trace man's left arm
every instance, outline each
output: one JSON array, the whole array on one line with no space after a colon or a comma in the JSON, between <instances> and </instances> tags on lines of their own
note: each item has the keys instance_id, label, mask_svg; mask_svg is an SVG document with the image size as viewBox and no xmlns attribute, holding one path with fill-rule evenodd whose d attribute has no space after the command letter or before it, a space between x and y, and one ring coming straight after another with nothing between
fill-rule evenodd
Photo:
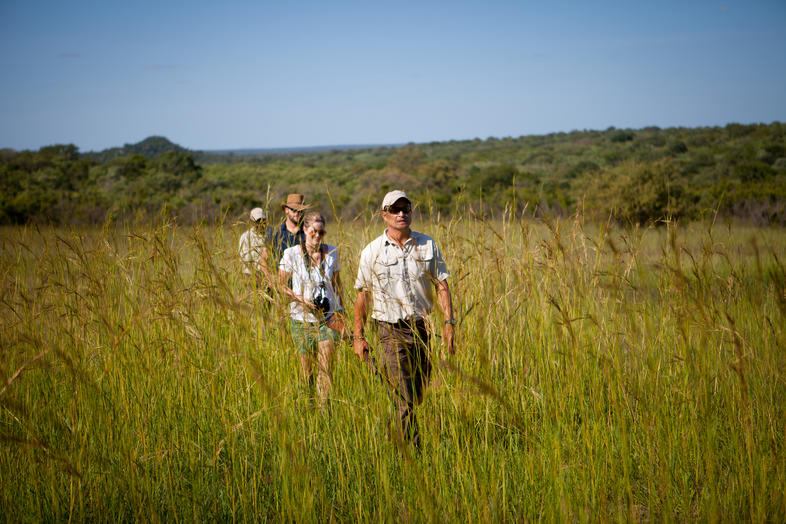
<instances>
[{"instance_id":1,"label":"man's left arm","mask_svg":"<svg viewBox=\"0 0 786 524\"><path fill-rule=\"evenodd\" d=\"M445 322L442 327L442 347L447 351L448 355L452 355L456 349L453 340L453 335L456 329L456 317L453 316L453 301L450 295L450 288L448 285L448 279L450 272L444 258L442 258L442 253L436 243L432 242L433 255L429 272L437 290L437 302L445 318Z\"/></svg>"},{"instance_id":2,"label":"man's left arm","mask_svg":"<svg viewBox=\"0 0 786 524\"><path fill-rule=\"evenodd\" d=\"M455 325L455 318L453 313L451 292L447 280L450 275L446 264L441 252L436 243L432 243L433 254L431 267L429 269L432 278L437 292L437 302L444 316L444 321L442 335L442 346L447 351L448 355L452 355L455 351L454 339Z\"/></svg>"},{"instance_id":3,"label":"man's left arm","mask_svg":"<svg viewBox=\"0 0 786 524\"><path fill-rule=\"evenodd\" d=\"M449 356L455 353L455 349L454 342L455 318L453 314L452 299L447 279L437 282L437 300L440 308L443 313L445 321L443 326L442 337L442 344Z\"/></svg>"}]
</instances>

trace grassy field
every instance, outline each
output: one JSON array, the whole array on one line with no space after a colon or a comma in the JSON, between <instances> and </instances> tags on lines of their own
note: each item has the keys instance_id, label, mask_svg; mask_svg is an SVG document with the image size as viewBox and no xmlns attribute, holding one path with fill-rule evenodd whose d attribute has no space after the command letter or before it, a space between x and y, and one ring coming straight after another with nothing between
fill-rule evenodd
<instances>
[{"instance_id":1,"label":"grassy field","mask_svg":"<svg viewBox=\"0 0 786 524\"><path fill-rule=\"evenodd\" d=\"M786 234L784 230L700 224L622 230L572 219L552 222L507 219L489 224L478 218L418 221L413 228L436 237L448 262L457 319L457 356L445 361L434 338L435 373L425 401L419 409L423 447L419 454L396 438L389 425L392 412L384 389L343 342L338 349L330 408L316 409L299 387L297 356L287 330L285 303L267 305L240 278L235 247L242 225L180 228L172 224L83 230L18 228L1 230L0 379L0 508L6 521L76 520L399 521L647 520L786 521ZM382 231L380 220L329 224L327 242L339 245L348 307L354 303L353 283L360 248Z\"/></svg>"}]
</instances>

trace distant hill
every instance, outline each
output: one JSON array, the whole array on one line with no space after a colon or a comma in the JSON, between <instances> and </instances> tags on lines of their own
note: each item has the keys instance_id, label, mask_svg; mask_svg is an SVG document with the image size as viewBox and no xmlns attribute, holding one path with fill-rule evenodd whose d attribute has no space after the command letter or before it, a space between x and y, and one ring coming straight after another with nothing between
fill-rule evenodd
<instances>
[{"instance_id":1,"label":"distant hill","mask_svg":"<svg viewBox=\"0 0 786 524\"><path fill-rule=\"evenodd\" d=\"M251 149L230 149L203 151L195 151L181 146L162 136L150 136L135 144L126 144L122 147L115 147L94 153L82 153L82 157L90 159L100 164L104 164L118 158L140 155L146 158L154 158L162 153L173 152L190 154L197 162L205 164L245 161L267 157L316 153L324 153L332 151L348 151L381 147L397 147L402 144L374 145L362 145L358 144L302 147L263 148Z\"/></svg>"},{"instance_id":2,"label":"distant hill","mask_svg":"<svg viewBox=\"0 0 786 524\"><path fill-rule=\"evenodd\" d=\"M298 154L322 153L333 151L344 151L370 149L380 147L397 147L402 144L376 145L335 145L285 148L254 148L244 149L200 151L190 150L172 142L164 136L151 136L135 144L126 144L121 147L110 148L99 152L82 153L82 157L90 159L103 164L118 158L140 155L146 158L152 159L163 153L169 152L184 153L190 154L197 162L206 163L228 162L249 160L257 158Z\"/></svg>"},{"instance_id":3,"label":"distant hill","mask_svg":"<svg viewBox=\"0 0 786 524\"><path fill-rule=\"evenodd\" d=\"M139 155L151 159L163 153L172 151L178 153L193 153L193 152L181 146L174 143L162 136L151 136L135 144L125 144L124 146L107 149L97 153L87 153L83 154L84 157L92 159L100 163L105 163L117 158L135 155Z\"/></svg>"},{"instance_id":4,"label":"distant hill","mask_svg":"<svg viewBox=\"0 0 786 524\"><path fill-rule=\"evenodd\" d=\"M209 150L205 151L206 154L215 155L224 155L249 157L269 155L282 155L296 153L315 153L335 151L348 151L355 150L372 149L380 147L399 147L406 144L345 144L343 145L335 145L313 146L275 148L251 148L241 149Z\"/></svg>"},{"instance_id":5,"label":"distant hill","mask_svg":"<svg viewBox=\"0 0 786 524\"><path fill-rule=\"evenodd\" d=\"M291 192L304 193L318 210L330 210L347 219L369 212L388 190L401 186L420 205L421 213L439 213L445 216L479 211L490 216L511 211L539 216L566 216L580 211L585 219L633 224L663 223L666 219L687 221L729 216L761 224L786 225L786 124L774 122L767 124L729 124L723 127L584 130L537 135L386 146L353 149L329 146L329 150L226 153L187 150L162 137L150 137L137 144L81 155L75 145L46 146L37 152L0 150L0 224L21 224L33 221L53 223L102 223L109 217L127 220L168 212L186 223L242 217L247 210L266 201L273 202Z\"/></svg>"}]
</instances>

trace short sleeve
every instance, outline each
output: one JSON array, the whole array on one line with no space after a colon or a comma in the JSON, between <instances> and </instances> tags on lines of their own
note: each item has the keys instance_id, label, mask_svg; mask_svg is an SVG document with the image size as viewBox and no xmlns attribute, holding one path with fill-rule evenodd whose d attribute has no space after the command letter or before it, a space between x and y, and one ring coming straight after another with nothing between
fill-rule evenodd
<instances>
[{"instance_id":1,"label":"short sleeve","mask_svg":"<svg viewBox=\"0 0 786 524\"><path fill-rule=\"evenodd\" d=\"M450 276L450 272L448 271L446 263L443 258L440 250L435 242L433 242L434 253L433 262L433 266L431 269L432 276L439 282L446 280Z\"/></svg>"},{"instance_id":2,"label":"short sleeve","mask_svg":"<svg viewBox=\"0 0 786 524\"><path fill-rule=\"evenodd\" d=\"M246 241L246 237L245 233L240 237L239 244L239 254L242 260L244 261L248 261L247 252L248 251L246 246L247 242Z\"/></svg>"},{"instance_id":3,"label":"short sleeve","mask_svg":"<svg viewBox=\"0 0 786 524\"><path fill-rule=\"evenodd\" d=\"M340 261L339 252L337 247L336 246L333 250L333 273L335 273L339 272L341 268Z\"/></svg>"},{"instance_id":4,"label":"short sleeve","mask_svg":"<svg viewBox=\"0 0 786 524\"><path fill-rule=\"evenodd\" d=\"M354 288L361 291L371 289L371 271L370 252L368 248L365 248L361 253L356 280L355 281Z\"/></svg>"},{"instance_id":5,"label":"short sleeve","mask_svg":"<svg viewBox=\"0 0 786 524\"><path fill-rule=\"evenodd\" d=\"M294 272L294 266L293 255L292 250L288 249L284 251L283 255L279 264L279 269L291 274Z\"/></svg>"}]
</instances>

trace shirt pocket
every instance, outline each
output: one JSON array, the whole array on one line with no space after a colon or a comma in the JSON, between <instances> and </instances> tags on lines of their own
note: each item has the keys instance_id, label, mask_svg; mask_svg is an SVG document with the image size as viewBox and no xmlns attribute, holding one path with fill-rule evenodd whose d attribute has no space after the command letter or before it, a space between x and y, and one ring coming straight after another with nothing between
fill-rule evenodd
<instances>
[{"instance_id":1,"label":"shirt pocket","mask_svg":"<svg viewBox=\"0 0 786 524\"><path fill-rule=\"evenodd\" d=\"M397 277L400 277L400 262L399 258L393 255L383 255L376 259L372 267L373 274L371 279L378 281L382 289L389 290L391 289Z\"/></svg>"},{"instance_id":2,"label":"shirt pocket","mask_svg":"<svg viewBox=\"0 0 786 524\"><path fill-rule=\"evenodd\" d=\"M430 273L430 269L432 265L434 254L433 249L431 249L431 245L427 244L428 245L419 246L412 251L413 270L413 276L415 279L419 279L425 275Z\"/></svg>"}]
</instances>

